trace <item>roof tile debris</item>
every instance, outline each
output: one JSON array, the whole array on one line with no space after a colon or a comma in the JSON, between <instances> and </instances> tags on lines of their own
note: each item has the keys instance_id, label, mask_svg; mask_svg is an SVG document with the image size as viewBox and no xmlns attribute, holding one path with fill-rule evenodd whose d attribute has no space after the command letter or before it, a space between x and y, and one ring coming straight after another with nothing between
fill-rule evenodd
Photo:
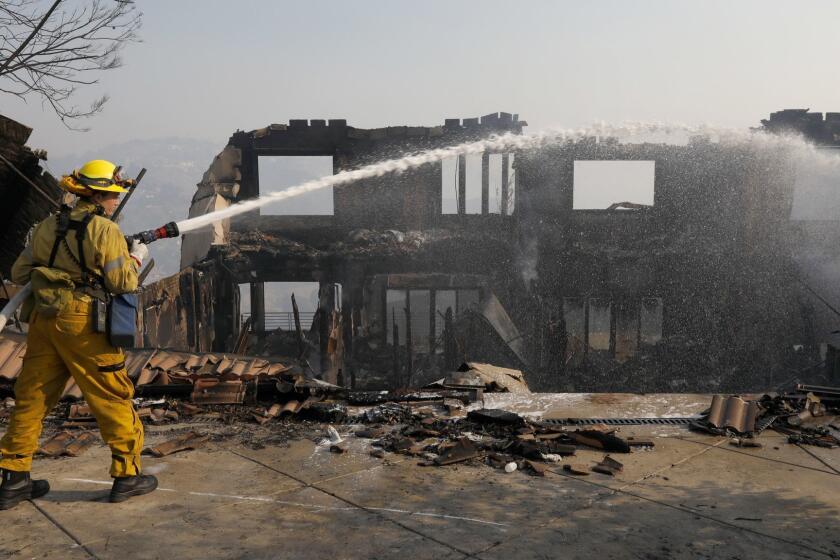
<instances>
[{"instance_id":1,"label":"roof tile debris","mask_svg":"<svg viewBox=\"0 0 840 560\"><path fill-rule=\"evenodd\" d=\"M157 457L163 457L180 451L187 450L196 449L205 445L209 440L209 436L193 431L191 431L182 435L155 446L144 449L143 453Z\"/></svg>"},{"instance_id":2,"label":"roof tile debris","mask_svg":"<svg viewBox=\"0 0 840 560\"><path fill-rule=\"evenodd\" d=\"M458 372L463 373L474 374L477 378L478 382L489 392L509 392L519 394L527 394L531 392L524 378L522 371L514 369L500 367L489 364L474 362L466 362L459 367Z\"/></svg>"},{"instance_id":3,"label":"roof tile debris","mask_svg":"<svg viewBox=\"0 0 840 560\"><path fill-rule=\"evenodd\" d=\"M775 395L765 395L756 400L737 396L724 397L720 395L714 395L710 408L704 417L689 424L692 429L713 433L719 435L740 436L735 444L743 447L748 446L747 441L768 428L787 435L789 443L813 445L830 448L840 447L840 430L834 420L836 414L840 414L840 388L796 384L791 390Z\"/></svg>"},{"instance_id":4,"label":"roof tile debris","mask_svg":"<svg viewBox=\"0 0 840 560\"><path fill-rule=\"evenodd\" d=\"M746 401L742 398L737 396L724 397L720 395L715 395L712 401L708 419L709 424L716 428L729 428L739 433L747 433L755 430L755 423L760 407L756 401Z\"/></svg>"},{"instance_id":5,"label":"roof tile debris","mask_svg":"<svg viewBox=\"0 0 840 560\"><path fill-rule=\"evenodd\" d=\"M623 464L607 455L599 463L592 467L592 471L610 476L614 476L623 471Z\"/></svg>"},{"instance_id":6,"label":"roof tile debris","mask_svg":"<svg viewBox=\"0 0 840 560\"><path fill-rule=\"evenodd\" d=\"M245 388L241 380L229 381L225 381L214 378L200 378L195 381L193 391L191 397L192 402L196 404L239 404L244 402Z\"/></svg>"},{"instance_id":7,"label":"roof tile debris","mask_svg":"<svg viewBox=\"0 0 840 560\"><path fill-rule=\"evenodd\" d=\"M149 388L171 385L194 385L200 382L200 391L194 389L191 393L202 403L219 402L234 403L241 402L245 392L244 383L261 379L279 377L291 371L291 367L286 364L262 358L216 353L197 354L157 349L138 349L126 351L126 371L136 386ZM5 333L0 338L0 390L5 389L10 392L14 381L21 372L26 346L25 334ZM82 399L81 391L71 379L65 388L63 399ZM307 384L302 376L292 375L290 380L295 388L300 386L328 388L333 386L322 382ZM233 395L222 397L225 401L213 400L213 395Z\"/></svg>"},{"instance_id":8,"label":"roof tile debris","mask_svg":"<svg viewBox=\"0 0 840 560\"><path fill-rule=\"evenodd\" d=\"M39 450L39 453L51 457L67 456L76 457L81 455L94 443L99 439L97 434L92 431L73 432L65 430L58 433L44 443Z\"/></svg>"}]
</instances>

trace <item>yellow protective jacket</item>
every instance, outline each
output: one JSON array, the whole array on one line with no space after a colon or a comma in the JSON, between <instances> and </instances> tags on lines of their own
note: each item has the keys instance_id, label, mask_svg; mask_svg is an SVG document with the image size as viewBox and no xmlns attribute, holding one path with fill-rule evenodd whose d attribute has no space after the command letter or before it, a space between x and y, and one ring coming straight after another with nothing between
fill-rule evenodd
<instances>
[{"instance_id":1,"label":"yellow protective jacket","mask_svg":"<svg viewBox=\"0 0 840 560\"><path fill-rule=\"evenodd\" d=\"M32 281L37 303L39 289L53 281L50 287L65 304L72 299L74 291L85 284L80 266L76 234L72 229L67 232L66 241L59 246L52 269L47 267L55 241L58 224L57 215L52 215L36 226L29 244L17 259L12 268L12 278L15 283L22 284ZM84 258L89 272L102 279L104 289L113 294L129 293L135 291L138 285L137 267L134 260L130 257L126 241L118 225L104 216L95 215L87 226L83 242ZM96 211L97 206L88 200L80 199L70 213L70 220L81 220L85 215ZM61 277L62 270L72 281L72 285L56 280L56 276Z\"/></svg>"}]
</instances>

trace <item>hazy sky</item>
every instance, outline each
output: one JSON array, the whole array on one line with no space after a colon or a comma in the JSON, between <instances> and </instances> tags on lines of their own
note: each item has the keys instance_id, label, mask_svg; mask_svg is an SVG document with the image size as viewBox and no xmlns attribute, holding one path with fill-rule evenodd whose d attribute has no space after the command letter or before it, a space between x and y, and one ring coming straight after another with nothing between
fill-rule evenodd
<instances>
[{"instance_id":1,"label":"hazy sky","mask_svg":"<svg viewBox=\"0 0 840 560\"><path fill-rule=\"evenodd\" d=\"M87 122L92 132L70 132L33 97L27 106L10 97L0 97L0 112L36 128L30 144L60 156L127 140L175 136L209 139L223 146L232 130L248 130L292 118L344 118L357 127L405 124L436 125L448 117L478 116L499 110L519 113L534 129L549 126L580 126L595 120L616 121L626 119L699 122L748 127L780 108L807 107L822 111L840 110L840 69L833 46L840 17L839 1L705 0L530 1L526 2L478 1L238 1L147 0L138 2L145 14L140 43L130 45L124 52L124 68L103 74L100 85L85 91L80 102L106 92L112 97L103 113Z\"/></svg>"}]
</instances>

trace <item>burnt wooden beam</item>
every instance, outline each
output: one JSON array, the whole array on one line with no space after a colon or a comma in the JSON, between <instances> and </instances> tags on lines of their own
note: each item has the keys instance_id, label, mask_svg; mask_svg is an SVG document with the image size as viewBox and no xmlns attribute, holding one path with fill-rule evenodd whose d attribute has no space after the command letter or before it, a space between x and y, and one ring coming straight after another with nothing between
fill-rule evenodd
<instances>
[{"instance_id":1,"label":"burnt wooden beam","mask_svg":"<svg viewBox=\"0 0 840 560\"><path fill-rule=\"evenodd\" d=\"M298 355L299 359L304 357L305 351L305 347L300 318L299 310L294 293L292 293L291 300L297 340L298 346Z\"/></svg>"},{"instance_id":2,"label":"burnt wooden beam","mask_svg":"<svg viewBox=\"0 0 840 560\"><path fill-rule=\"evenodd\" d=\"M489 152L482 152L481 167L482 172L481 181L481 212L483 216L489 214Z\"/></svg>"},{"instance_id":3,"label":"burnt wooden beam","mask_svg":"<svg viewBox=\"0 0 840 560\"><path fill-rule=\"evenodd\" d=\"M502 157L501 184L501 215L508 215L509 211L509 154L505 153Z\"/></svg>"},{"instance_id":4,"label":"burnt wooden beam","mask_svg":"<svg viewBox=\"0 0 840 560\"><path fill-rule=\"evenodd\" d=\"M411 313L411 292L406 290L406 302L404 310L406 319L406 353L407 357L406 372L406 381L405 386L410 388L412 373L413 375L413 343L412 336Z\"/></svg>"},{"instance_id":5,"label":"burnt wooden beam","mask_svg":"<svg viewBox=\"0 0 840 560\"><path fill-rule=\"evenodd\" d=\"M460 216L466 214L466 155L459 155L457 162L457 190L458 194L457 207L457 212Z\"/></svg>"},{"instance_id":6,"label":"burnt wooden beam","mask_svg":"<svg viewBox=\"0 0 840 560\"><path fill-rule=\"evenodd\" d=\"M399 346L399 331L395 313L396 309L395 306L392 310L392 328L393 336L392 334L393 350L393 388L398 388L400 384L401 372Z\"/></svg>"},{"instance_id":7,"label":"burnt wooden beam","mask_svg":"<svg viewBox=\"0 0 840 560\"><path fill-rule=\"evenodd\" d=\"M260 282L250 282L251 309L252 327L258 337L264 337L266 326L265 319L265 288L264 283Z\"/></svg>"}]
</instances>

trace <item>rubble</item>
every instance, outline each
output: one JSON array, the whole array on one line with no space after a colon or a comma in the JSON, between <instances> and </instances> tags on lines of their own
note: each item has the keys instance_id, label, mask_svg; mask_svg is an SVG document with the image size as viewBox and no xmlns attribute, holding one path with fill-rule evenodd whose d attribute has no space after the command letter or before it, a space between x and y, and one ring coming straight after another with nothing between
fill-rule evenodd
<instances>
[{"instance_id":1,"label":"rubble","mask_svg":"<svg viewBox=\"0 0 840 560\"><path fill-rule=\"evenodd\" d=\"M612 452L629 453L631 449L627 441L608 433L597 430L580 430L568 433L568 437L575 443Z\"/></svg>"},{"instance_id":2,"label":"rubble","mask_svg":"<svg viewBox=\"0 0 840 560\"><path fill-rule=\"evenodd\" d=\"M758 399L747 399L737 396L724 397L718 394L713 397L711 406L703 418L691 423L691 429L733 437L731 444L742 447L757 447L761 446L749 440L766 429L772 429L788 436L788 442L796 444L804 444L832 448L840 446L840 433L831 422L840 412L840 388L797 384L791 389L775 395L767 394Z\"/></svg>"},{"instance_id":3,"label":"rubble","mask_svg":"<svg viewBox=\"0 0 840 560\"><path fill-rule=\"evenodd\" d=\"M509 392L519 394L529 394L530 392L522 371L509 368L505 368L477 362L468 362L461 365L455 373L471 374L475 377L470 378L469 375L463 375L456 378L451 378L446 381L445 386L455 388L459 386L468 387L482 387L484 392Z\"/></svg>"},{"instance_id":4,"label":"rubble","mask_svg":"<svg viewBox=\"0 0 840 560\"><path fill-rule=\"evenodd\" d=\"M492 409L479 409L468 413L467 418L480 423L491 423L518 426L524 425L525 421L522 417L514 413L502 410Z\"/></svg>"},{"instance_id":5,"label":"rubble","mask_svg":"<svg viewBox=\"0 0 840 560\"><path fill-rule=\"evenodd\" d=\"M601 461L592 467L592 471L610 476L615 476L623 471L623 464L613 459L607 454Z\"/></svg>"},{"instance_id":6,"label":"rubble","mask_svg":"<svg viewBox=\"0 0 840 560\"><path fill-rule=\"evenodd\" d=\"M96 432L88 431L76 432L64 431L58 433L44 443L38 450L41 454L51 457L68 456L73 457L77 457L83 454L93 443L97 442L99 438Z\"/></svg>"},{"instance_id":7,"label":"rubble","mask_svg":"<svg viewBox=\"0 0 840 560\"><path fill-rule=\"evenodd\" d=\"M190 431L182 435L155 446L144 449L142 453L151 455L155 457L163 457L180 451L200 448L209 441L209 437L203 434L194 431Z\"/></svg>"},{"instance_id":8,"label":"rubble","mask_svg":"<svg viewBox=\"0 0 840 560\"><path fill-rule=\"evenodd\" d=\"M563 470L571 474L581 476L587 476L591 473L584 464L578 463L568 463L563 465Z\"/></svg>"},{"instance_id":9,"label":"rubble","mask_svg":"<svg viewBox=\"0 0 840 560\"><path fill-rule=\"evenodd\" d=\"M480 453L478 447L468 438L462 437L453 444L443 448L439 455L434 460L435 464L440 465L449 465L465 461L479 457Z\"/></svg>"}]
</instances>

